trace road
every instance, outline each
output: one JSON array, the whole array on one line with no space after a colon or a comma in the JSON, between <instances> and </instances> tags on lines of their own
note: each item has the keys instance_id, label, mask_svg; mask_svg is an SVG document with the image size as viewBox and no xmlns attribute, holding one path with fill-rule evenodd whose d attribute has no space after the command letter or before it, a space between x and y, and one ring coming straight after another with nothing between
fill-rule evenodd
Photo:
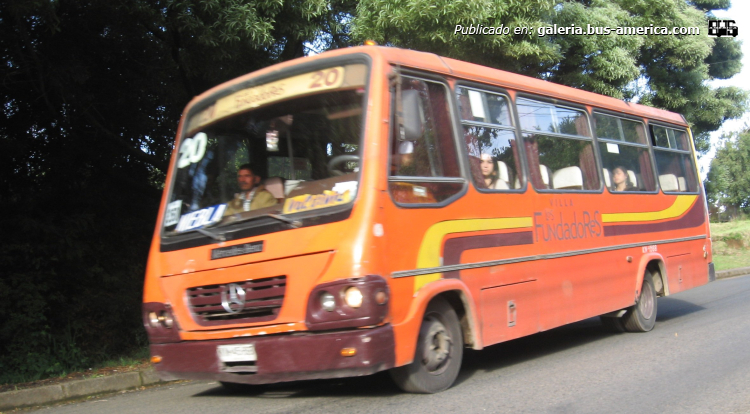
<instances>
[{"instance_id":1,"label":"road","mask_svg":"<svg viewBox=\"0 0 750 414\"><path fill-rule=\"evenodd\" d=\"M435 395L413 395L400 393L384 373L368 377L340 380L312 381L270 386L255 394L236 395L226 392L217 382L187 382L42 409L53 413L224 413L241 412L264 413L364 413L377 412L414 414L423 412L448 413L750 413L750 275L718 281L690 291L659 299L657 324L653 332L616 334L604 332L596 318L478 351L466 350L462 371L456 384L448 390Z\"/></svg>"}]
</instances>

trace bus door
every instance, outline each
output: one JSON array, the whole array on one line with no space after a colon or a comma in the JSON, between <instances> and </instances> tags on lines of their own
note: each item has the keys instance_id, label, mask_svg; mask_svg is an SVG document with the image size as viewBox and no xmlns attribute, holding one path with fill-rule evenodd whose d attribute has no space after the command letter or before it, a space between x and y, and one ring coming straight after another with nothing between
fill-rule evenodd
<instances>
[{"instance_id":1,"label":"bus door","mask_svg":"<svg viewBox=\"0 0 750 414\"><path fill-rule=\"evenodd\" d=\"M450 206L466 189L466 180L462 177L453 129L450 101L450 92L445 82L428 78L401 74L399 84L393 87L392 112L388 180L389 200L386 204L386 220L387 254L390 271L414 281L408 288L410 297L425 284L443 277L440 273L412 276L409 272L442 266L442 238L437 239L430 233L435 231L435 224L451 219ZM397 95L401 96L400 106L397 100ZM403 115L397 116L400 108Z\"/></svg>"}]
</instances>

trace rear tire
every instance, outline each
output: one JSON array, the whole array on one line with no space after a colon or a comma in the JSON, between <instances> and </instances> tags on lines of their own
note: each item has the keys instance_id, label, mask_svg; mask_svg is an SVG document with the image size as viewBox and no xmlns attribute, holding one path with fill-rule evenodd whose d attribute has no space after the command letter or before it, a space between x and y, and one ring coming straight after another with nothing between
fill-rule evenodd
<instances>
[{"instance_id":1,"label":"rear tire","mask_svg":"<svg viewBox=\"0 0 750 414\"><path fill-rule=\"evenodd\" d=\"M651 272L647 272L644 277L640 295L637 303L629 308L623 317L625 329L630 332L647 332L652 330L655 324L657 309L657 297Z\"/></svg>"},{"instance_id":2,"label":"rear tire","mask_svg":"<svg viewBox=\"0 0 750 414\"><path fill-rule=\"evenodd\" d=\"M390 370L390 375L398 386L406 392L419 393L437 393L450 387L454 382L460 370L463 351L463 339L459 321L455 311L443 298L436 298L428 306L423 317L418 339L414 360L411 364Z\"/></svg>"}]
</instances>

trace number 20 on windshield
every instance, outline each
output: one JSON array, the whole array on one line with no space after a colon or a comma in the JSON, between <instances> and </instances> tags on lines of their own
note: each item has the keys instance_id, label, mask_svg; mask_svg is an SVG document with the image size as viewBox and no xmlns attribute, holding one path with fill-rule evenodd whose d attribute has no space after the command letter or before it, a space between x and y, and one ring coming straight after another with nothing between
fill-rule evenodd
<instances>
[{"instance_id":1,"label":"number 20 on windshield","mask_svg":"<svg viewBox=\"0 0 750 414\"><path fill-rule=\"evenodd\" d=\"M207 135L201 131L193 137L185 139L180 149L180 157L178 161L178 168L183 168L188 166L201 160L205 154L207 143Z\"/></svg>"}]
</instances>

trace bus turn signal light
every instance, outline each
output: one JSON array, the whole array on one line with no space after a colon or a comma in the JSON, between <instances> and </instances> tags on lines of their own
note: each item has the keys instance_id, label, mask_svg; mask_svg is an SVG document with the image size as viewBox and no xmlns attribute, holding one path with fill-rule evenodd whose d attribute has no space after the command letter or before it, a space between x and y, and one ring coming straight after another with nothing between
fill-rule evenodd
<instances>
[{"instance_id":1,"label":"bus turn signal light","mask_svg":"<svg viewBox=\"0 0 750 414\"><path fill-rule=\"evenodd\" d=\"M375 297L375 300L378 305L383 305L387 302L388 298L388 296L386 292L382 290L380 290L376 293Z\"/></svg>"},{"instance_id":2,"label":"bus turn signal light","mask_svg":"<svg viewBox=\"0 0 750 414\"><path fill-rule=\"evenodd\" d=\"M160 356L152 356L151 359L151 363L156 364L160 363L161 362L163 358Z\"/></svg>"},{"instance_id":3,"label":"bus turn signal light","mask_svg":"<svg viewBox=\"0 0 750 414\"><path fill-rule=\"evenodd\" d=\"M341 352L341 356L346 357L351 357L355 356L357 352L356 349L357 348L342 348Z\"/></svg>"}]
</instances>

